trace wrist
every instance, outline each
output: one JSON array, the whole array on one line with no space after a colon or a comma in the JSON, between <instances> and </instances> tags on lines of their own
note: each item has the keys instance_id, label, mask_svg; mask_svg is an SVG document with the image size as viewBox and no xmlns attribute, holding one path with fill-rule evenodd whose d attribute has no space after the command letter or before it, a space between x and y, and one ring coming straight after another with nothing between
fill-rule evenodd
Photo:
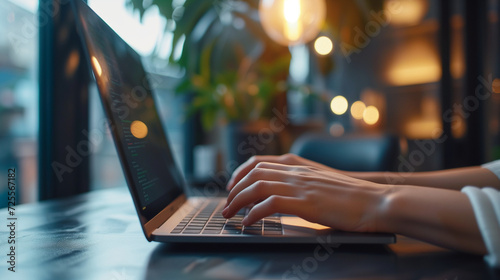
<instances>
[{"instance_id":1,"label":"wrist","mask_svg":"<svg viewBox=\"0 0 500 280\"><path fill-rule=\"evenodd\" d=\"M382 197L378 206L377 213L377 218L376 222L377 228L377 232L381 232L400 233L397 227L401 209L401 198L402 186L391 186L383 185L388 189L384 193Z\"/></svg>"},{"instance_id":2,"label":"wrist","mask_svg":"<svg viewBox=\"0 0 500 280\"><path fill-rule=\"evenodd\" d=\"M372 179L372 172L363 172L345 171L341 171L340 170L341 174L354 178L367 181L374 182L370 179Z\"/></svg>"},{"instance_id":3,"label":"wrist","mask_svg":"<svg viewBox=\"0 0 500 280\"><path fill-rule=\"evenodd\" d=\"M346 172L345 175L355 178L379 184L387 184L387 180L382 172Z\"/></svg>"}]
</instances>

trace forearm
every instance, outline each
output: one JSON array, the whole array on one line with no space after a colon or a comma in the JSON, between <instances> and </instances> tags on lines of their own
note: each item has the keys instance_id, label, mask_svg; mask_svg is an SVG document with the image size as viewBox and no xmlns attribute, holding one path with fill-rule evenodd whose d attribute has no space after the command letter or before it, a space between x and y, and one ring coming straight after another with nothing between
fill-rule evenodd
<instances>
[{"instance_id":1,"label":"forearm","mask_svg":"<svg viewBox=\"0 0 500 280\"><path fill-rule=\"evenodd\" d=\"M412 186L395 186L387 198L385 203L381 209L380 216L377 221L379 231L393 232L451 249L480 254L486 254L486 249L482 237L477 224L472 207L466 195L458 191Z\"/></svg>"},{"instance_id":2,"label":"forearm","mask_svg":"<svg viewBox=\"0 0 500 280\"><path fill-rule=\"evenodd\" d=\"M460 190L465 186L470 185L480 187L490 186L500 190L500 180L490 171L481 167L468 167L462 168L430 172L417 172L413 173L397 172L344 172L346 175L365 180L381 184L422 186L453 190Z\"/></svg>"}]
</instances>

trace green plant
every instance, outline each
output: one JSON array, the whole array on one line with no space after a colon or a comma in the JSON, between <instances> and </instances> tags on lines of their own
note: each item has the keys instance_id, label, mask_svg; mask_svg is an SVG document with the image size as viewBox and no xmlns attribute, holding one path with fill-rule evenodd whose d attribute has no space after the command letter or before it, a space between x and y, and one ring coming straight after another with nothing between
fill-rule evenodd
<instances>
[{"instance_id":1,"label":"green plant","mask_svg":"<svg viewBox=\"0 0 500 280\"><path fill-rule=\"evenodd\" d=\"M258 0L128 0L129 5L143 16L146 10L156 6L168 22L167 26L173 34L171 49L181 48L180 56L176 57L174 51L170 54L169 61L176 64L185 70L185 76L175 91L179 94L191 94L193 98L188 113L200 112L204 129L211 129L219 116L229 121L250 121L268 117L277 97L285 92L289 65L291 57L288 48L275 44L265 33L258 19ZM327 23L324 29L352 46L355 35L345 31L364 24L370 17L369 11L381 9L383 0L337 0L333 1L327 0ZM324 72L330 71L334 65L328 62Z\"/></svg>"},{"instance_id":2,"label":"green plant","mask_svg":"<svg viewBox=\"0 0 500 280\"><path fill-rule=\"evenodd\" d=\"M186 78L177 88L177 92L181 93L186 92L193 92L194 96L188 114L200 111L201 115L202 124L205 129L210 129L214 124L219 114L227 121L252 121L271 117L271 108L277 95L285 92L286 88L286 78L283 74L288 70L290 58L286 54L268 64L264 61L258 63L254 63L248 70L242 67L236 71L222 71L213 76L209 70L209 59L208 50L205 50L201 60L202 69L199 74L195 74L190 78Z\"/></svg>"}]
</instances>

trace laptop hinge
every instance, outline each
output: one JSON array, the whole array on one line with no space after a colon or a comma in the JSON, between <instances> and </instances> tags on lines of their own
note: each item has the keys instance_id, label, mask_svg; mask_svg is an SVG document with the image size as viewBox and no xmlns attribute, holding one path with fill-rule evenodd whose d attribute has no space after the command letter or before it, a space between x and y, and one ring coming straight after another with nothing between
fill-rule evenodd
<instances>
[{"instance_id":1,"label":"laptop hinge","mask_svg":"<svg viewBox=\"0 0 500 280\"><path fill-rule=\"evenodd\" d=\"M144 228L149 238L150 235L151 237L152 232L156 229L158 228L174 214L187 200L186 195L182 194L171 203L154 217L151 220L144 224Z\"/></svg>"}]
</instances>

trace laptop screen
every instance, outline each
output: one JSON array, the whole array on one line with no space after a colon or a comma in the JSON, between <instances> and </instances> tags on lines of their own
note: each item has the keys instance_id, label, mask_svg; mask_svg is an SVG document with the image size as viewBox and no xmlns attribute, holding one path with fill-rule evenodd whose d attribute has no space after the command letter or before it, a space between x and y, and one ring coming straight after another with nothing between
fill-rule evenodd
<instances>
[{"instance_id":1,"label":"laptop screen","mask_svg":"<svg viewBox=\"0 0 500 280\"><path fill-rule=\"evenodd\" d=\"M84 43L110 126L127 182L134 198L136 206L142 215L149 220L153 217L167 205L183 193L183 179L175 163L166 138L158 113L149 83L139 55L129 46L101 19L85 4L81 0L75 1L78 18Z\"/></svg>"}]
</instances>

